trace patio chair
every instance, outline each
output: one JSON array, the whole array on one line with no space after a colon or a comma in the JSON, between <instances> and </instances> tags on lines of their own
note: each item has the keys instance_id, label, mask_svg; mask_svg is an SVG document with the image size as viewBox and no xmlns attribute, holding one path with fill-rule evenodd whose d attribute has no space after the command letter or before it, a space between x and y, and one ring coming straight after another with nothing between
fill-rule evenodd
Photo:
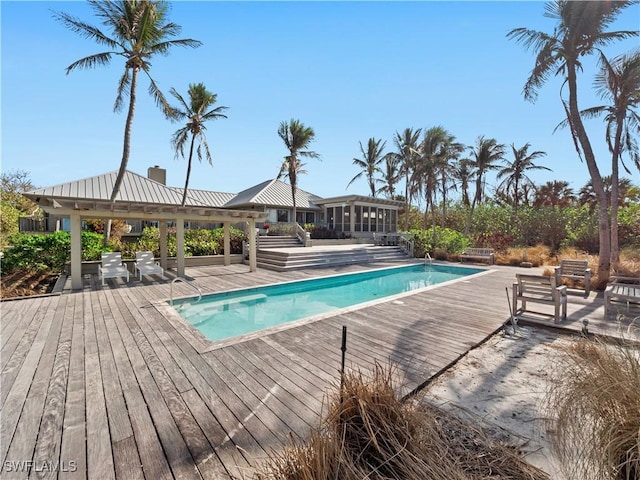
<instances>
[{"instance_id":1,"label":"patio chair","mask_svg":"<svg viewBox=\"0 0 640 480\"><path fill-rule=\"evenodd\" d=\"M539 303L554 306L553 322L558 323L567 317L567 286L556 286L555 276L550 277L535 275L516 274L517 282L513 284L513 298L514 314L517 317L526 311L532 311L527 308L527 302ZM523 305L518 309L518 300Z\"/></svg>"},{"instance_id":2,"label":"patio chair","mask_svg":"<svg viewBox=\"0 0 640 480\"><path fill-rule=\"evenodd\" d=\"M560 286L562 277L567 279L583 281L585 286L585 298L589 296L591 280L591 270L588 266L588 260L571 260L563 259L560 266L555 268L554 274L556 279L556 284Z\"/></svg>"},{"instance_id":3,"label":"patio chair","mask_svg":"<svg viewBox=\"0 0 640 480\"><path fill-rule=\"evenodd\" d=\"M126 277L126 281L129 282L129 272L126 266L122 261L121 254L120 252L110 252L101 254L101 265L98 266L99 276L104 287L106 278Z\"/></svg>"},{"instance_id":4,"label":"patio chair","mask_svg":"<svg viewBox=\"0 0 640 480\"><path fill-rule=\"evenodd\" d=\"M136 260L134 265L135 271L139 273L140 280L142 280L142 275L159 274L164 278L164 271L159 262L155 262L153 252L147 251L140 252L136 252Z\"/></svg>"}]
</instances>

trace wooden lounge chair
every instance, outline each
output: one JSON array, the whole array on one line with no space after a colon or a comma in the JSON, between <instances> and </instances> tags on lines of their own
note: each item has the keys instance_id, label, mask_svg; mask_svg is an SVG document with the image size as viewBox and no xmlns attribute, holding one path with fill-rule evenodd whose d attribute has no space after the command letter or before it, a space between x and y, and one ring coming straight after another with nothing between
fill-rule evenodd
<instances>
[{"instance_id":1,"label":"wooden lounge chair","mask_svg":"<svg viewBox=\"0 0 640 480\"><path fill-rule=\"evenodd\" d=\"M632 305L640 308L640 278L634 277L613 277L611 282L608 285L605 291L605 309L604 318L607 319L610 313L611 309L614 305L622 305L626 307L625 309L628 313Z\"/></svg>"},{"instance_id":2,"label":"wooden lounge chair","mask_svg":"<svg viewBox=\"0 0 640 480\"><path fill-rule=\"evenodd\" d=\"M561 278L567 278L573 280L580 280L584 282L585 286L585 298L589 296L591 279L591 270L588 266L588 260L565 260L563 259L560 266L555 268L555 272L556 284L561 285Z\"/></svg>"},{"instance_id":3,"label":"wooden lounge chair","mask_svg":"<svg viewBox=\"0 0 640 480\"><path fill-rule=\"evenodd\" d=\"M554 322L558 323L567 316L567 287L563 286L557 287L555 277L521 274L516 274L517 282L513 284L513 303L516 316L526 311L532 311L527 309L527 302L541 303L554 306ZM518 310L518 299L523 306Z\"/></svg>"},{"instance_id":4,"label":"wooden lounge chair","mask_svg":"<svg viewBox=\"0 0 640 480\"><path fill-rule=\"evenodd\" d=\"M140 252L136 252L136 260L134 266L136 271L139 275L140 280L142 280L142 275L159 274L164 278L164 271L158 262L155 262L153 253L149 251L144 251Z\"/></svg>"},{"instance_id":5,"label":"wooden lounge chair","mask_svg":"<svg viewBox=\"0 0 640 480\"><path fill-rule=\"evenodd\" d=\"M120 252L110 252L101 254L101 263L98 267L99 274L102 284L105 285L105 279L109 278L126 277L127 283L129 280L129 272L126 266L122 261L121 254Z\"/></svg>"}]
</instances>

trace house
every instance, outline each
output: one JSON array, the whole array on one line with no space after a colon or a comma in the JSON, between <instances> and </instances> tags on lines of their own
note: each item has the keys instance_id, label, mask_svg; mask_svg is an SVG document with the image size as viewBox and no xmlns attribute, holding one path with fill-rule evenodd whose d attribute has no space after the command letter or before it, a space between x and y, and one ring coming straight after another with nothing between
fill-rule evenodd
<instances>
[{"instance_id":1,"label":"house","mask_svg":"<svg viewBox=\"0 0 640 480\"><path fill-rule=\"evenodd\" d=\"M375 233L395 233L397 229L398 211L404 207L404 202L393 200L357 195L324 198L297 188L296 193L296 219L298 224L312 224L325 227L336 232L337 236L357 238L372 238ZM227 193L189 188L187 205L228 210L261 212L262 221L256 223L257 228L267 224L292 223L293 201L290 184L272 178L237 193ZM145 178L133 172L127 172L127 180L122 188L132 201L164 203L168 200L157 192L160 188L175 192L173 196L181 198L183 189L179 187L166 187L166 169L155 166L149 168L146 177L151 183L144 182ZM60 185L27 192L29 197L49 196L80 200L99 194L101 198L110 195L107 186L112 184L111 178L116 172L105 174ZM20 219L20 231L53 231L70 229L69 217L55 214L50 208L43 222L24 217ZM126 219L130 229L129 234L139 235L145 226L158 226L158 220L144 214L150 219ZM221 225L210 218L190 218L185 220L185 228L214 228ZM172 198L173 203L179 201Z\"/></svg>"}]
</instances>

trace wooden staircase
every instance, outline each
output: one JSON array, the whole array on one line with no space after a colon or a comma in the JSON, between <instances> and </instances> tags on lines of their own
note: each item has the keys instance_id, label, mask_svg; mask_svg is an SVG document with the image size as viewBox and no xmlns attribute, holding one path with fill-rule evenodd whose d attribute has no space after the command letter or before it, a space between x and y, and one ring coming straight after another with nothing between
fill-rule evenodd
<instances>
[{"instance_id":1,"label":"wooden staircase","mask_svg":"<svg viewBox=\"0 0 640 480\"><path fill-rule=\"evenodd\" d=\"M261 237L257 254L257 267L278 271L285 271L297 269L363 263L399 261L405 260L409 258L402 248L395 246L375 246L368 244L332 248L328 247L302 247L296 239L290 237L287 246L270 247L277 244L275 240L270 240L269 246L265 246L262 240L270 237Z\"/></svg>"}]
</instances>

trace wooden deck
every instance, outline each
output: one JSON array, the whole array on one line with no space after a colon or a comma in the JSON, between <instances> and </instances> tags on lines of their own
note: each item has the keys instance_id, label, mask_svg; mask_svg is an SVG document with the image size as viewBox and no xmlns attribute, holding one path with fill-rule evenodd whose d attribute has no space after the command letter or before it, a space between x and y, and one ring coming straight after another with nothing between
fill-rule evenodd
<instances>
[{"instance_id":1,"label":"wooden deck","mask_svg":"<svg viewBox=\"0 0 640 480\"><path fill-rule=\"evenodd\" d=\"M149 479L178 478L251 478L254 467L273 449L280 448L290 435L303 436L318 422L327 390L339 382L342 325L348 326L347 367L370 371L375 362L394 362L403 380L402 394L415 389L494 333L510 316L504 287L510 288L518 268L493 267L490 272L405 297L353 310L216 349L162 301L168 299L170 280L148 277L125 284L121 279L109 279L103 288L96 277L85 276L84 291L2 303L0 331L0 453L3 479L18 478L31 478ZM187 274L206 293L378 267L387 265L349 266L278 273L262 270L250 274L244 265L187 269ZM583 317L591 318L590 328L593 332L602 316L602 301L595 297L586 300L576 295L569 298L569 325L579 330ZM177 295L192 295L188 285L175 284Z\"/></svg>"}]
</instances>

